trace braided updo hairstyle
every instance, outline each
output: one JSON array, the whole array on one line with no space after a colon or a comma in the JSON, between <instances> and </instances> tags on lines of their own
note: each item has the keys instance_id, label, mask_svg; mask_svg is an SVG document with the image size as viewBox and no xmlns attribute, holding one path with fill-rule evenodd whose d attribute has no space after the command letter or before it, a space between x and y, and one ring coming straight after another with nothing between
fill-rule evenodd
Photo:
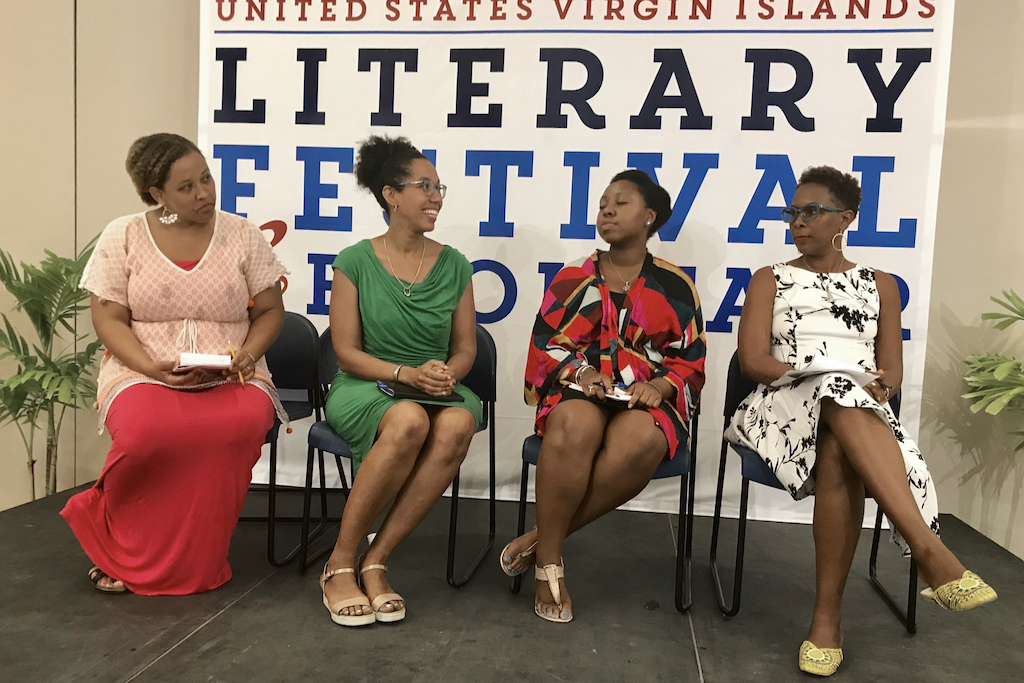
<instances>
[{"instance_id":1,"label":"braided updo hairstyle","mask_svg":"<svg viewBox=\"0 0 1024 683\"><path fill-rule=\"evenodd\" d=\"M172 166L175 162L193 152L201 153L196 145L184 137L169 133L157 133L139 138L130 146L125 164L126 169L142 201L151 207L158 204L149 191L152 186L163 189L169 177Z\"/></svg>"},{"instance_id":2,"label":"braided updo hairstyle","mask_svg":"<svg viewBox=\"0 0 1024 683\"><path fill-rule=\"evenodd\" d=\"M617 174L612 178L611 183L622 181L629 181L637 188L647 207L655 212L656 216L648 229L648 239L654 235L667 221L672 212L672 205L669 193L659 185L645 172L637 169L628 169Z\"/></svg>"},{"instance_id":3,"label":"braided updo hairstyle","mask_svg":"<svg viewBox=\"0 0 1024 683\"><path fill-rule=\"evenodd\" d=\"M371 192L381 207L390 215L391 208L383 197L382 191L385 186L391 186L397 190L409 174L409 165L413 160L426 157L405 137L390 137L373 135L360 144L354 169L357 184Z\"/></svg>"}]
</instances>

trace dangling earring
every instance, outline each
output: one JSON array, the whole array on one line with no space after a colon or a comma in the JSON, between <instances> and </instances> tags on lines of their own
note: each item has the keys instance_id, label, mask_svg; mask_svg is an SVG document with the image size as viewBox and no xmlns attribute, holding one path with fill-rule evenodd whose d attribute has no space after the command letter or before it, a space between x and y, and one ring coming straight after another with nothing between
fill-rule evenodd
<instances>
[{"instance_id":1,"label":"dangling earring","mask_svg":"<svg viewBox=\"0 0 1024 683\"><path fill-rule=\"evenodd\" d=\"M842 241L843 233L841 232L833 236L832 241L832 245L834 250L838 252L842 252ZM836 238L839 238L839 246L836 246Z\"/></svg>"},{"instance_id":2,"label":"dangling earring","mask_svg":"<svg viewBox=\"0 0 1024 683\"><path fill-rule=\"evenodd\" d=\"M174 223L178 220L178 214L169 212L166 206L164 206L162 214L157 218L161 223L165 225L170 225Z\"/></svg>"}]
</instances>

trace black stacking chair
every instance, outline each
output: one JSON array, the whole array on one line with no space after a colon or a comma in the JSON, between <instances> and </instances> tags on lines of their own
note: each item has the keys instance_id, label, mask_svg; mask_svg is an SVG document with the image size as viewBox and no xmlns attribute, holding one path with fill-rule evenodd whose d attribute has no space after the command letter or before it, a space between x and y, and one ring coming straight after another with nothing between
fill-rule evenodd
<instances>
[{"instance_id":1,"label":"black stacking chair","mask_svg":"<svg viewBox=\"0 0 1024 683\"><path fill-rule=\"evenodd\" d=\"M278 390L282 404L291 422L320 413L320 392L316 374L317 332L312 323L302 315L292 312L285 312L284 323L280 334L265 356L274 384ZM268 504L266 517L252 516L241 517L240 521L266 522L268 526L268 539L267 554L269 563L276 567L283 566L295 558L299 550L297 546L280 559L276 553L276 525L277 521L298 522L303 518L295 517L278 518L276 514L276 493L277 442L282 423L275 417L274 425L268 433L266 441L270 446L269 463Z\"/></svg>"},{"instance_id":2,"label":"black stacking chair","mask_svg":"<svg viewBox=\"0 0 1024 683\"><path fill-rule=\"evenodd\" d=\"M493 545L496 523L496 463L495 402L496 398L497 368L496 348L493 339L483 326L476 324L477 355L473 366L462 382L479 397L483 405L483 423L477 431L487 430L489 434L489 529L486 543L464 574L456 579L455 568L460 477L458 472L452 483L452 488L446 580L453 587L461 587L467 583ZM302 570L331 549L321 550L315 557L307 559L310 538L307 533L314 453L318 454L321 483L323 487L324 457L325 451L335 456L346 497L349 489L341 464L342 457L351 460L352 454L348 444L324 421L318 421L309 431L303 530L303 545L300 551L300 566ZM337 371L337 360L332 346L330 328L319 339L319 362L321 383L326 387Z\"/></svg>"},{"instance_id":3,"label":"black stacking chair","mask_svg":"<svg viewBox=\"0 0 1024 683\"><path fill-rule=\"evenodd\" d=\"M681 446L673 459L660 463L651 480L680 477L679 516L676 547L675 596L675 606L681 612L687 612L692 604L691 587L691 569L695 480L694 469L697 444L699 407L691 421L691 438L689 445ZM537 466L542 438L532 434L524 440L522 452L523 461L518 516L518 536L525 534L526 502L530 466ZM514 594L519 594L525 572L514 577L509 590Z\"/></svg>"},{"instance_id":4,"label":"black stacking chair","mask_svg":"<svg viewBox=\"0 0 1024 683\"><path fill-rule=\"evenodd\" d=\"M736 616L740 607L749 485L753 482L781 490L785 488L760 457L753 451L728 443L723 437L721 451L710 554L710 564L719 608L725 616ZM727 604L718 567L717 554L727 454L730 448L738 454L741 460L742 479L740 501L739 520L731 605ZM879 508L876 518L869 562L869 576L874 587L911 634L916 633L916 605L918 572L916 563L911 557L907 603L905 611L900 605L900 600L887 590L877 576L876 565L881 533L883 513ZM759 386L742 375L739 364L738 353L734 351L728 372L724 416L724 428L728 426L740 403ZM898 418L900 405L899 392L889 400L890 406Z\"/></svg>"}]
</instances>

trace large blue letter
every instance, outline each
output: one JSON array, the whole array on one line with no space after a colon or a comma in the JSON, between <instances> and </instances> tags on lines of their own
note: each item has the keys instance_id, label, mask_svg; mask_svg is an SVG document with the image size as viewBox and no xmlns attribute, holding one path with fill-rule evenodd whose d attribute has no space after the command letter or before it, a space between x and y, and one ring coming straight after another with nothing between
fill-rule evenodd
<instances>
[{"instance_id":1,"label":"large blue letter","mask_svg":"<svg viewBox=\"0 0 1024 683\"><path fill-rule=\"evenodd\" d=\"M896 281L901 302L901 312L906 310L909 303L910 293L909 287L905 280L894 274L890 273ZM907 328L902 328L902 339L906 341L911 339L911 331Z\"/></svg>"},{"instance_id":2,"label":"large blue letter","mask_svg":"<svg viewBox=\"0 0 1024 683\"><path fill-rule=\"evenodd\" d=\"M544 291L546 291L550 286L554 278L564 265L562 262L538 262L538 272L544 276Z\"/></svg>"},{"instance_id":3,"label":"large blue letter","mask_svg":"<svg viewBox=\"0 0 1024 683\"><path fill-rule=\"evenodd\" d=\"M295 215L295 230L319 230L352 231L352 207L339 207L335 216L321 216L320 211L320 199L338 199L338 186L334 184L325 184L320 181L321 164L328 162L338 164L340 172L351 173L353 166L353 148L296 147L296 159L304 163L303 215Z\"/></svg>"},{"instance_id":4,"label":"large blue letter","mask_svg":"<svg viewBox=\"0 0 1024 683\"><path fill-rule=\"evenodd\" d=\"M709 170L719 166L719 157L718 153L686 153L683 157L683 168L690 169L673 205L672 213L667 222L659 229L658 233L660 241L675 241L684 223ZM644 171L658 183L656 169L662 167L662 153L632 153L627 154L627 165Z\"/></svg>"},{"instance_id":5,"label":"large blue letter","mask_svg":"<svg viewBox=\"0 0 1024 683\"><path fill-rule=\"evenodd\" d=\"M369 72L371 68L371 63L380 63L379 92L379 104L377 112L371 113L370 124L382 126L401 126L401 114L394 111L395 83L396 63L403 62L405 72L416 72L418 67L418 51L414 49L377 49L361 48L358 54L358 72Z\"/></svg>"},{"instance_id":6,"label":"large blue letter","mask_svg":"<svg viewBox=\"0 0 1024 683\"><path fill-rule=\"evenodd\" d=\"M478 83L473 81L473 64L478 63L489 63L491 73L504 71L504 48L482 49L460 49L452 48L450 52L450 61L457 63L456 94L455 113L448 115L447 124L449 128L463 127L500 128L502 119L502 105L495 103L489 104L486 114L472 114L472 97L483 97L489 94L489 83Z\"/></svg>"},{"instance_id":7,"label":"large blue letter","mask_svg":"<svg viewBox=\"0 0 1024 683\"><path fill-rule=\"evenodd\" d=\"M654 61L662 63L639 114L630 117L630 129L661 129L661 119L657 112L663 108L681 109L687 113L680 118L680 129L693 130L712 130L712 118L704 113L683 53L681 49L654 49ZM673 78L680 95L667 95L666 92Z\"/></svg>"},{"instance_id":8,"label":"large blue letter","mask_svg":"<svg viewBox=\"0 0 1024 683\"><path fill-rule=\"evenodd\" d=\"M237 181L238 160L243 159L250 159L254 161L255 170L269 170L269 146L263 145L232 145L222 144L213 146L213 157L221 160L221 176L219 187L221 202L221 210L243 216L248 215L237 210L237 198L242 197L255 197L255 183L241 183Z\"/></svg>"},{"instance_id":9,"label":"large blue letter","mask_svg":"<svg viewBox=\"0 0 1024 683\"><path fill-rule=\"evenodd\" d=\"M813 68L809 60L801 53L786 49L751 49L746 50L746 62L753 63L753 80L751 100L751 115L741 119L741 130L774 130L774 117L768 116L768 106L776 106L782 111L790 125L797 131L810 132L815 130L814 119L804 116L796 103L809 92L813 82ZM775 63L789 64L795 71L795 83L789 90L778 92L769 91L771 66Z\"/></svg>"},{"instance_id":10,"label":"large blue letter","mask_svg":"<svg viewBox=\"0 0 1024 683\"><path fill-rule=\"evenodd\" d=\"M857 229L847 232L847 243L851 246L868 246L898 248L914 248L916 241L917 219L907 218L900 218L898 232L878 232L878 214L879 210L881 177L882 173L892 173L895 168L895 157L854 157L852 169L861 174L862 199Z\"/></svg>"},{"instance_id":11,"label":"large blue letter","mask_svg":"<svg viewBox=\"0 0 1024 683\"><path fill-rule=\"evenodd\" d=\"M515 279L512 273L505 265L493 260L482 259L472 262L474 274L483 271L495 273L503 283L504 295L501 303L493 312L476 312L476 321L481 324L487 324L497 322L507 317L514 307L517 297L517 287Z\"/></svg>"},{"instance_id":12,"label":"large blue letter","mask_svg":"<svg viewBox=\"0 0 1024 683\"><path fill-rule=\"evenodd\" d=\"M588 203L588 193L592 168L599 166L600 160L600 152L579 152L567 151L564 155L564 165L572 169L571 179L570 212L569 223L560 225L560 239L593 239L596 235L596 225L587 223Z\"/></svg>"},{"instance_id":13,"label":"large blue letter","mask_svg":"<svg viewBox=\"0 0 1024 683\"><path fill-rule=\"evenodd\" d=\"M850 49L848 53L848 63L856 63L876 103L876 113L874 118L867 119L865 132L902 132L902 119L894 117L895 104L922 63L931 62L931 48L898 48L896 54L896 61L901 65L888 85L885 84L878 67L882 60L883 53L881 49Z\"/></svg>"},{"instance_id":14,"label":"large blue letter","mask_svg":"<svg viewBox=\"0 0 1024 683\"><path fill-rule=\"evenodd\" d=\"M306 305L308 315L329 315L329 302L327 294L332 288L331 268L336 256L335 254L328 254L308 253L308 263L313 266L312 280L313 288L313 298L311 303Z\"/></svg>"},{"instance_id":15,"label":"large blue letter","mask_svg":"<svg viewBox=\"0 0 1024 683\"><path fill-rule=\"evenodd\" d=\"M599 58L591 52L577 48L540 48L540 61L548 63L545 113L537 116L537 128L567 128L567 115L561 114L562 104L568 104L574 108L582 123L592 129L605 129L605 116L595 114L588 101L599 91L603 82L603 66ZM586 82L577 90L565 90L563 86L563 76L564 64L569 61L583 65L586 71Z\"/></svg>"},{"instance_id":16,"label":"large blue letter","mask_svg":"<svg viewBox=\"0 0 1024 683\"><path fill-rule=\"evenodd\" d=\"M479 224L481 236L512 237L514 224L506 221L507 189L508 168L514 165L518 171L518 177L532 177L533 151L496 151L468 150L466 154L466 176L480 176L481 167L486 166L490 168L488 219Z\"/></svg>"},{"instance_id":17,"label":"large blue letter","mask_svg":"<svg viewBox=\"0 0 1024 683\"><path fill-rule=\"evenodd\" d=\"M781 189L787 206L791 204L797 180L787 155L756 155L756 167L764 172L743 216L738 226L728 229L728 243L764 243L764 230L760 226L761 221L782 221L780 213L785 206L769 206L768 203L777 186ZM786 244L792 244L791 235L786 231Z\"/></svg>"},{"instance_id":18,"label":"large blue letter","mask_svg":"<svg viewBox=\"0 0 1024 683\"><path fill-rule=\"evenodd\" d=\"M217 61L223 62L222 85L222 97L221 108L214 111L214 122L235 123L265 123L266 115L266 100L254 100L252 110L238 110L237 105L237 80L238 62L246 60L247 48L242 48L217 48L215 53Z\"/></svg>"},{"instance_id":19,"label":"large blue letter","mask_svg":"<svg viewBox=\"0 0 1024 683\"><path fill-rule=\"evenodd\" d=\"M706 328L708 332L720 332L727 333L732 332L733 324L729 318L734 317L739 317L743 306L737 303L740 295L745 293L752 274L750 270L745 268L727 268L726 275L731 282L714 319L707 322Z\"/></svg>"},{"instance_id":20,"label":"large blue letter","mask_svg":"<svg viewBox=\"0 0 1024 683\"><path fill-rule=\"evenodd\" d=\"M325 125L325 113L318 110L319 63L327 60L327 50L323 48L316 49L308 48L297 48L297 60L304 63L303 98L303 109L295 113L295 123L301 125Z\"/></svg>"}]
</instances>

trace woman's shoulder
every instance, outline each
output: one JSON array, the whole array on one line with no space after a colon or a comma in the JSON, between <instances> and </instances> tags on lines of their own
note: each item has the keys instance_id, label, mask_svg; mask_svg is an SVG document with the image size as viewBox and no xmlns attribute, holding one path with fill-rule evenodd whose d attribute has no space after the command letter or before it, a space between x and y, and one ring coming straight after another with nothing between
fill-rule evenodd
<instances>
[{"instance_id":1,"label":"woman's shoulder","mask_svg":"<svg viewBox=\"0 0 1024 683\"><path fill-rule=\"evenodd\" d=\"M100 241L107 244L119 243L127 246L134 240L140 237L144 237L148 228L146 221L146 210L140 213L125 215L114 219L107 224L100 234Z\"/></svg>"},{"instance_id":2,"label":"woman's shoulder","mask_svg":"<svg viewBox=\"0 0 1024 683\"><path fill-rule=\"evenodd\" d=\"M217 210L216 221L216 229L230 235L249 236L256 234L260 234L260 229L256 224L245 217L219 210Z\"/></svg>"},{"instance_id":3,"label":"woman's shoulder","mask_svg":"<svg viewBox=\"0 0 1024 683\"><path fill-rule=\"evenodd\" d=\"M693 281L687 272L680 267L659 257L651 255L651 265L660 272L684 281L693 287Z\"/></svg>"}]
</instances>

